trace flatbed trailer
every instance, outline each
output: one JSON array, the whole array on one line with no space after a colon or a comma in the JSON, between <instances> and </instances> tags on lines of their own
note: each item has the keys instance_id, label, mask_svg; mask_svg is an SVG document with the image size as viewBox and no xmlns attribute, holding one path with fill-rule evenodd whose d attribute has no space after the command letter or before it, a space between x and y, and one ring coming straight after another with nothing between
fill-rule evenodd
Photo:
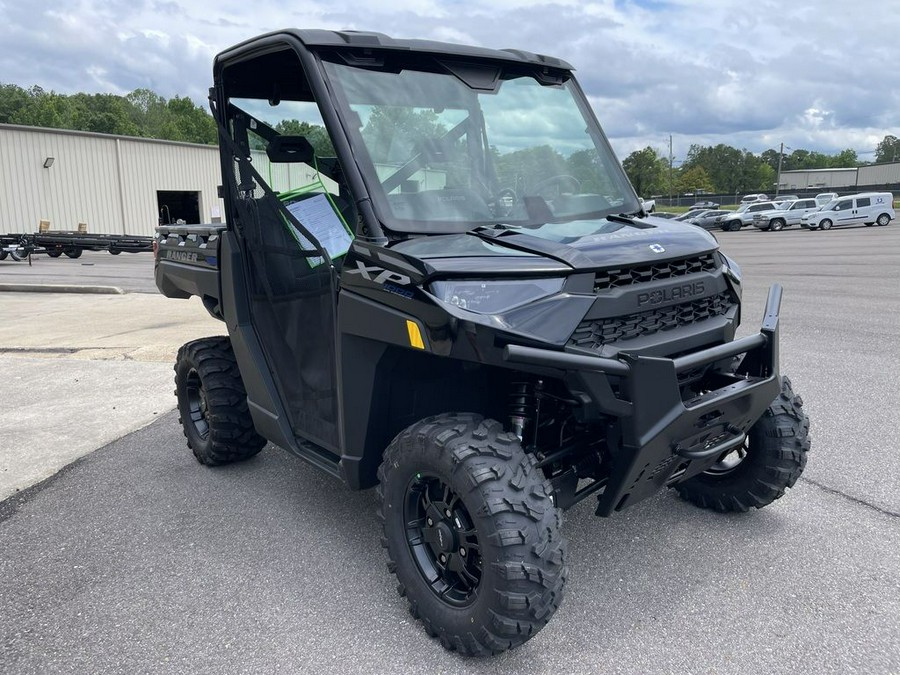
<instances>
[{"instance_id":1,"label":"flatbed trailer","mask_svg":"<svg viewBox=\"0 0 900 675\"><path fill-rule=\"evenodd\" d=\"M85 250L94 251L108 251L114 255L124 252L132 253L152 252L153 237L134 235L117 235L95 234L73 231L47 231L34 233L13 233L0 235L0 261L9 255L15 260L23 260L30 255L45 254L54 258L63 255L72 258L79 258Z\"/></svg>"}]
</instances>

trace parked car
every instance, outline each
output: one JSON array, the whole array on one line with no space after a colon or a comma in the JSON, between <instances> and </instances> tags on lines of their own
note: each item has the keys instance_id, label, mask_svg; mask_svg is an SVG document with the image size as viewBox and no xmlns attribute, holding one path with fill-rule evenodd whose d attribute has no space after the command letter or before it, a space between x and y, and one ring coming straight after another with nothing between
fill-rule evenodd
<instances>
[{"instance_id":1,"label":"parked car","mask_svg":"<svg viewBox=\"0 0 900 675\"><path fill-rule=\"evenodd\" d=\"M655 200L653 199L646 200L642 198L638 198L643 208L646 213L650 213L654 212L655 208Z\"/></svg>"},{"instance_id":2,"label":"parked car","mask_svg":"<svg viewBox=\"0 0 900 675\"><path fill-rule=\"evenodd\" d=\"M779 231L786 227L800 224L803 216L817 211L819 207L813 198L797 199L783 203L781 209L774 211L768 211L755 214L752 222L753 226L761 230Z\"/></svg>"},{"instance_id":3,"label":"parked car","mask_svg":"<svg viewBox=\"0 0 900 675\"><path fill-rule=\"evenodd\" d=\"M793 201L801 198L797 195L793 194L780 194L773 197L773 201Z\"/></svg>"},{"instance_id":4,"label":"parked car","mask_svg":"<svg viewBox=\"0 0 900 675\"><path fill-rule=\"evenodd\" d=\"M841 197L818 210L803 217L800 226L812 229L827 230L834 226L840 226L856 224L864 224L868 226L875 224L882 226L888 225L895 217L895 212L893 206L893 194L888 192L871 192Z\"/></svg>"},{"instance_id":5,"label":"parked car","mask_svg":"<svg viewBox=\"0 0 900 675\"><path fill-rule=\"evenodd\" d=\"M654 211L652 215L655 217L668 219L672 219L676 218L679 214L672 212L666 212Z\"/></svg>"},{"instance_id":6,"label":"parked car","mask_svg":"<svg viewBox=\"0 0 900 675\"><path fill-rule=\"evenodd\" d=\"M741 204L738 209L725 215L719 217L716 222L721 229L727 231L736 231L751 223L755 215L759 213L776 210L780 208L778 203L769 201L756 203L750 202Z\"/></svg>"},{"instance_id":7,"label":"parked car","mask_svg":"<svg viewBox=\"0 0 900 675\"><path fill-rule=\"evenodd\" d=\"M686 220L688 222L708 230L719 227L717 221L720 217L734 212L731 211L717 208L704 211L701 213Z\"/></svg>"},{"instance_id":8,"label":"parked car","mask_svg":"<svg viewBox=\"0 0 900 675\"><path fill-rule=\"evenodd\" d=\"M699 209L703 208L708 209L719 209L720 204L709 201L701 201L694 204L691 208L694 209Z\"/></svg>"},{"instance_id":9,"label":"parked car","mask_svg":"<svg viewBox=\"0 0 900 675\"><path fill-rule=\"evenodd\" d=\"M767 194L759 193L754 194L749 194L744 196L741 200L740 204L750 204L758 202L763 202L768 200Z\"/></svg>"},{"instance_id":10,"label":"parked car","mask_svg":"<svg viewBox=\"0 0 900 675\"><path fill-rule=\"evenodd\" d=\"M692 209L688 211L675 217L674 220L681 221L686 221L690 219L699 215L709 209Z\"/></svg>"},{"instance_id":11,"label":"parked car","mask_svg":"<svg viewBox=\"0 0 900 675\"><path fill-rule=\"evenodd\" d=\"M838 193L832 192L825 193L816 194L815 199L816 203L821 207L831 202L838 198Z\"/></svg>"}]
</instances>

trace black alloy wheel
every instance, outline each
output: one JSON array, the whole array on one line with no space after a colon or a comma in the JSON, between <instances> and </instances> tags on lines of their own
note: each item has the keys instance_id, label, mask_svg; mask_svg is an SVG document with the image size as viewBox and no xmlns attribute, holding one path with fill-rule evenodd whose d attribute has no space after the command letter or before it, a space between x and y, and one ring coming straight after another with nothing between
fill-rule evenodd
<instances>
[{"instance_id":1,"label":"black alloy wheel","mask_svg":"<svg viewBox=\"0 0 900 675\"><path fill-rule=\"evenodd\" d=\"M397 576L399 593L407 600L411 614L447 649L474 656L486 656L514 648L535 636L547 623L561 602L567 573L565 562L566 543L560 532L561 516L553 501L553 487L545 477L534 456L525 453L518 438L497 422L473 413L446 413L420 420L399 433L386 450L378 471L380 507L389 571Z\"/></svg>"},{"instance_id":2,"label":"black alloy wheel","mask_svg":"<svg viewBox=\"0 0 900 675\"><path fill-rule=\"evenodd\" d=\"M225 337L209 337L187 343L177 353L175 368L175 393L178 404L179 417L188 445L199 462L212 466L248 459L258 453L265 446L266 440L256 433L247 402L247 396L229 339Z\"/></svg>"},{"instance_id":3,"label":"black alloy wheel","mask_svg":"<svg viewBox=\"0 0 900 675\"><path fill-rule=\"evenodd\" d=\"M208 406L206 393L197 370L192 368L188 373L185 382L185 391L189 414L189 423L193 425L193 429L199 438L206 440L209 435L209 429Z\"/></svg>"},{"instance_id":4,"label":"black alloy wheel","mask_svg":"<svg viewBox=\"0 0 900 675\"><path fill-rule=\"evenodd\" d=\"M437 476L417 474L408 487L403 517L407 524L406 537L412 556L431 589L438 597L449 604L460 607L469 605L477 597L483 572L483 566L477 534L472 518L459 496Z\"/></svg>"}]
</instances>

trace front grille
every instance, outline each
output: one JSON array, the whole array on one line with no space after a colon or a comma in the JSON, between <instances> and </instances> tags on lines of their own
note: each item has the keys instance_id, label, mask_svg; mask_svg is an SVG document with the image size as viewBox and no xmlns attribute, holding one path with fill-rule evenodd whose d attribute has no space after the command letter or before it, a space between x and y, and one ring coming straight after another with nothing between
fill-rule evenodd
<instances>
[{"instance_id":1,"label":"front grille","mask_svg":"<svg viewBox=\"0 0 900 675\"><path fill-rule=\"evenodd\" d=\"M597 350L608 344L627 340L695 323L724 314L736 304L729 293L724 292L717 295L669 307L660 308L620 317L582 321L569 340L569 345L588 349Z\"/></svg>"},{"instance_id":2,"label":"front grille","mask_svg":"<svg viewBox=\"0 0 900 675\"><path fill-rule=\"evenodd\" d=\"M669 279L703 271L714 271L718 268L713 252L684 259L661 262L656 264L648 264L610 269L601 271L596 274L594 288L595 293L600 291L652 281Z\"/></svg>"}]
</instances>

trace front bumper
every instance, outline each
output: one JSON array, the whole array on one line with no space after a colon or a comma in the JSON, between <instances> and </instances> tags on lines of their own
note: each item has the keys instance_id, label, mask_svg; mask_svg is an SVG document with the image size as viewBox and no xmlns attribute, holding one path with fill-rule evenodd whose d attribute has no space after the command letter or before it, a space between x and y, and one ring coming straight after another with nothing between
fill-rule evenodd
<instances>
[{"instance_id":1,"label":"front bumper","mask_svg":"<svg viewBox=\"0 0 900 675\"><path fill-rule=\"evenodd\" d=\"M571 390L580 396L587 419L620 418L621 437L609 447L612 465L597 507L597 515L607 516L650 496L662 488L690 478L706 470L724 454L743 443L750 428L776 398L780 390L778 347L778 319L782 294L782 287L776 284L770 289L761 328L757 334L675 358L663 358L620 353L617 359L609 359L514 345L504 347L505 361L562 370ZM743 358L735 372L725 368L716 378L715 388L689 400L682 399L679 377L713 364L728 364L742 354Z\"/></svg>"}]
</instances>

